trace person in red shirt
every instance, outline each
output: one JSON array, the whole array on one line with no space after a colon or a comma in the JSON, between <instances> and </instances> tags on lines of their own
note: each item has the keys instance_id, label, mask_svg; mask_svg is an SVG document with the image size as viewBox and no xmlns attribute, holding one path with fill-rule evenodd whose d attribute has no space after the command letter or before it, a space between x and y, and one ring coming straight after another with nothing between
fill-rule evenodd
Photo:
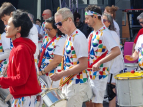
<instances>
[{"instance_id":1,"label":"person in red shirt","mask_svg":"<svg viewBox=\"0 0 143 107\"><path fill-rule=\"evenodd\" d=\"M134 40L133 48L132 49L132 54L134 51L134 49L138 39L141 34L142 36L143 32L143 28L142 27L142 29L140 29L137 35ZM140 25L143 27L143 12L137 17L137 20L139 20Z\"/></svg>"},{"instance_id":2,"label":"person in red shirt","mask_svg":"<svg viewBox=\"0 0 143 107\"><path fill-rule=\"evenodd\" d=\"M12 39L13 45L14 46L12 50L11 51L9 58L9 62L7 72L7 77L1 77L0 80L0 84L1 88L9 88L10 92L14 98L13 99L12 103L12 107L35 107L35 103L36 95L37 94L42 91L41 90L40 86L38 83L36 71L35 66L34 58L34 54L36 50L36 45L29 39L27 37L29 33L29 32L33 25L27 13L19 10L16 10L9 19L8 22L8 24L5 29L6 31L6 37Z\"/></svg>"}]
</instances>

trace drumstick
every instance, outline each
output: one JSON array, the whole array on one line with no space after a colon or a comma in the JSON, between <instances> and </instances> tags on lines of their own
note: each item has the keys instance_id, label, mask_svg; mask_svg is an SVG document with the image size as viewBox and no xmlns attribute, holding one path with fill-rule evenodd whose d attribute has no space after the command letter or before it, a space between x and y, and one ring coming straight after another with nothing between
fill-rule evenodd
<instances>
[{"instance_id":1,"label":"drumstick","mask_svg":"<svg viewBox=\"0 0 143 107\"><path fill-rule=\"evenodd\" d=\"M9 101L12 97L12 95L10 94L6 97L5 102Z\"/></svg>"},{"instance_id":2,"label":"drumstick","mask_svg":"<svg viewBox=\"0 0 143 107\"><path fill-rule=\"evenodd\" d=\"M40 89L47 90L56 89L58 88L42 88Z\"/></svg>"},{"instance_id":3,"label":"drumstick","mask_svg":"<svg viewBox=\"0 0 143 107\"><path fill-rule=\"evenodd\" d=\"M51 90L52 88L53 80L50 87Z\"/></svg>"}]
</instances>

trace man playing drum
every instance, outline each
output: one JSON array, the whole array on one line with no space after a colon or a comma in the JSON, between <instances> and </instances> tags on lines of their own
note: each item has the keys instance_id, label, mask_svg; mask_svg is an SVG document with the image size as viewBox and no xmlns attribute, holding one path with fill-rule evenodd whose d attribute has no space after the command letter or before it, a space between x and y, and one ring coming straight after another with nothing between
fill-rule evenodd
<instances>
[{"instance_id":1,"label":"man playing drum","mask_svg":"<svg viewBox=\"0 0 143 107\"><path fill-rule=\"evenodd\" d=\"M107 79L108 81L109 68L108 68L109 66L107 62L113 59L117 56L120 55L120 50L117 44L114 40L111 33L110 32L103 24L101 20L101 14L102 14L101 10L98 6L94 5L89 5L89 6L85 8L85 21L88 25L88 26L93 28L95 30L89 35L88 39L89 41L88 48L88 55L89 53L88 62L88 69L87 69L90 76L90 80L91 86L93 90L94 95L96 95L92 98L92 102L94 103L87 103L87 107L103 107L103 103L104 95L106 89ZM107 54L108 51L108 56Z\"/></svg>"},{"instance_id":2,"label":"man playing drum","mask_svg":"<svg viewBox=\"0 0 143 107\"><path fill-rule=\"evenodd\" d=\"M135 46L135 50L133 54L131 55L126 55L125 58L126 59L130 61L134 61L134 60L138 59L138 64L140 68L140 70L143 70L143 40L142 42L143 38L143 34L141 35L140 35Z\"/></svg>"},{"instance_id":3,"label":"man playing drum","mask_svg":"<svg viewBox=\"0 0 143 107\"><path fill-rule=\"evenodd\" d=\"M62 61L63 66L61 67L65 68L60 72L57 72L51 76L51 79L54 81L61 79L61 83L60 85L62 88L62 92L64 93L68 100L66 107L82 107L82 104L84 100L84 96L86 96L88 88L87 77L87 71L86 71L88 59L88 47L87 41L84 34L79 30L75 27L74 22L73 15L69 8L62 8L55 13L55 20L57 28L63 33L67 34L67 37L64 48L64 54L63 63Z\"/></svg>"}]
</instances>

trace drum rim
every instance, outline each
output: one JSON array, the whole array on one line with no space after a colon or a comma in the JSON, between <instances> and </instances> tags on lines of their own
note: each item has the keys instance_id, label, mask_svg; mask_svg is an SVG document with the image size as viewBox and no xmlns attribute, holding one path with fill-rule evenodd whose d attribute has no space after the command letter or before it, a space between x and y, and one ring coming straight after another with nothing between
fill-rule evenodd
<instances>
[{"instance_id":1,"label":"drum rim","mask_svg":"<svg viewBox=\"0 0 143 107\"><path fill-rule=\"evenodd\" d=\"M120 80L127 80L131 79L129 80L136 79L142 79L143 77L143 76L133 77L118 77L114 76L115 79Z\"/></svg>"},{"instance_id":2,"label":"drum rim","mask_svg":"<svg viewBox=\"0 0 143 107\"><path fill-rule=\"evenodd\" d=\"M125 67L138 67L138 63L124 63Z\"/></svg>"},{"instance_id":3,"label":"drum rim","mask_svg":"<svg viewBox=\"0 0 143 107\"><path fill-rule=\"evenodd\" d=\"M67 99L63 99L59 100L52 104L50 107L54 107L55 105L56 104L61 101L67 101ZM43 99L44 103L46 102L44 101Z\"/></svg>"},{"instance_id":4,"label":"drum rim","mask_svg":"<svg viewBox=\"0 0 143 107\"><path fill-rule=\"evenodd\" d=\"M50 92L52 90L61 90L57 88L51 88L53 89L47 88L41 95L43 98L45 96L47 92Z\"/></svg>"}]
</instances>

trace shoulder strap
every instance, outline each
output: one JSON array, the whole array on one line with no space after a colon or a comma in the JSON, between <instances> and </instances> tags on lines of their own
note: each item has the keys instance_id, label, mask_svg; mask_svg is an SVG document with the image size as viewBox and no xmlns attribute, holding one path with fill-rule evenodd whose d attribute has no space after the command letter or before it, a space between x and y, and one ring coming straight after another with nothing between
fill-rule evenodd
<instances>
[{"instance_id":1,"label":"shoulder strap","mask_svg":"<svg viewBox=\"0 0 143 107\"><path fill-rule=\"evenodd\" d=\"M90 52L91 42L93 34L94 33L92 33L89 38L88 47L88 69L92 69L92 66L100 60L105 57L108 52L108 50L98 58L90 65L90 61L89 63L90 57Z\"/></svg>"},{"instance_id":2,"label":"shoulder strap","mask_svg":"<svg viewBox=\"0 0 143 107\"><path fill-rule=\"evenodd\" d=\"M56 36L53 38L52 39L46 46L46 48L44 48L41 54L40 59L38 65L39 70L40 68L44 54L46 49L56 38Z\"/></svg>"}]
</instances>

